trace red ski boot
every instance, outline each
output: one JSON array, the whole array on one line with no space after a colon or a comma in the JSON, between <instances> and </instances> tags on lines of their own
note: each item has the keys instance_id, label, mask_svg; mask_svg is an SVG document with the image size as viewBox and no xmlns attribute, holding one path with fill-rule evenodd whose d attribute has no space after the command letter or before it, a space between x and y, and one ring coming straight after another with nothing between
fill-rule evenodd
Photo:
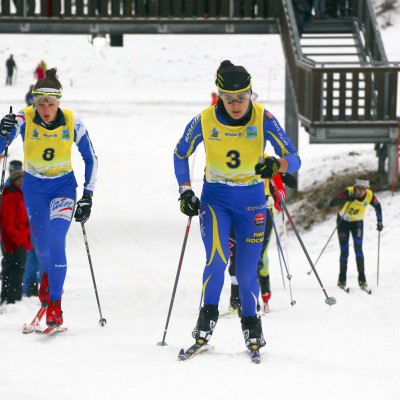
<instances>
[{"instance_id":1,"label":"red ski boot","mask_svg":"<svg viewBox=\"0 0 400 400\"><path fill-rule=\"evenodd\" d=\"M49 305L47 311L46 320L46 324L50 327L57 327L63 324L63 317L62 315L63 313L61 309L61 300L55 301L51 301L50 299Z\"/></svg>"},{"instance_id":2,"label":"red ski boot","mask_svg":"<svg viewBox=\"0 0 400 400\"><path fill-rule=\"evenodd\" d=\"M262 294L263 306L263 310L265 313L269 313L269 305L268 303L271 297L271 293L264 293L266 294Z\"/></svg>"},{"instance_id":3,"label":"red ski boot","mask_svg":"<svg viewBox=\"0 0 400 400\"><path fill-rule=\"evenodd\" d=\"M38 292L38 296L41 303L42 308L47 308L48 306L51 302L49 296L49 285L47 272L42 275L42 280Z\"/></svg>"}]
</instances>

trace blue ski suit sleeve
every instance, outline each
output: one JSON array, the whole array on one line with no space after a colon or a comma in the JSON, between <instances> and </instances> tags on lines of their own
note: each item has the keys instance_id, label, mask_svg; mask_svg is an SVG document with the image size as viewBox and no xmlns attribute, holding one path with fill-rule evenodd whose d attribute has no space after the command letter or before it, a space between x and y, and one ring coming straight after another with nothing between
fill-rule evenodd
<instances>
[{"instance_id":1,"label":"blue ski suit sleeve","mask_svg":"<svg viewBox=\"0 0 400 400\"><path fill-rule=\"evenodd\" d=\"M175 175L179 185L185 182L190 182L190 174L188 162L188 158L193 154L197 147L203 140L202 132L201 119L200 115L199 115L192 119L185 129L182 137L179 141L174 151L174 161Z\"/></svg>"},{"instance_id":2,"label":"blue ski suit sleeve","mask_svg":"<svg viewBox=\"0 0 400 400\"><path fill-rule=\"evenodd\" d=\"M85 164L85 174L84 193L89 194L93 192L95 185L97 177L98 160L93 147L87 130L84 124L79 118L75 117L74 126L74 140L83 159Z\"/></svg>"},{"instance_id":3,"label":"blue ski suit sleeve","mask_svg":"<svg viewBox=\"0 0 400 400\"><path fill-rule=\"evenodd\" d=\"M298 154L296 149L293 145L290 139L285 132L277 120L269 111L265 110L264 119L264 135L265 141L269 141L273 147L275 152L278 156L287 160L288 164L288 168L287 172L294 172L300 169L301 164L301 160Z\"/></svg>"},{"instance_id":4,"label":"blue ski suit sleeve","mask_svg":"<svg viewBox=\"0 0 400 400\"><path fill-rule=\"evenodd\" d=\"M9 145L14 141L17 136L21 134L22 139L25 131L25 116L22 110L16 114L17 125L16 128L12 129L10 133L8 144ZM0 136L0 155L5 150L6 144L6 137Z\"/></svg>"}]
</instances>

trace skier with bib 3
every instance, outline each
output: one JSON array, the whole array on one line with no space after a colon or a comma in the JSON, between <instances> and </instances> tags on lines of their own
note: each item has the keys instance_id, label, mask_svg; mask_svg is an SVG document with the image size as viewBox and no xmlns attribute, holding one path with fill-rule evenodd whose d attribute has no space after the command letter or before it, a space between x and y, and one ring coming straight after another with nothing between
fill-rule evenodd
<instances>
[{"instance_id":1,"label":"skier with bib 3","mask_svg":"<svg viewBox=\"0 0 400 400\"><path fill-rule=\"evenodd\" d=\"M266 207L263 178L271 178L279 172L289 172L299 170L301 162L296 150L276 118L260 104L251 102L252 87L250 75L243 66L236 66L227 60L222 62L217 72L216 82L219 98L217 104L207 108L189 122L175 149L174 156L175 173L179 187L181 212L189 216L200 215L200 229L206 253L206 264L203 275L203 302L195 329L192 334L199 346L210 340L219 316L218 306L224 281L224 274L229 258L229 238L232 227L236 236L236 276L239 284L242 309L241 324L246 346L250 349L258 349L265 345L261 323L256 311L259 288L257 266L263 243L266 217ZM191 186L188 160L202 141L205 147L206 159L204 180L201 201L196 197ZM263 157L267 140L271 143L278 157Z\"/></svg>"}]
</instances>

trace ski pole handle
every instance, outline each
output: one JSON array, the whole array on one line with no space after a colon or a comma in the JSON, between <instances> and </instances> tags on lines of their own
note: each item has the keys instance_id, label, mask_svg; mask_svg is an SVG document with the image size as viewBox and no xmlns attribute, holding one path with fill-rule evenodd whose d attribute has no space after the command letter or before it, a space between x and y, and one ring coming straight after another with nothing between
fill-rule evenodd
<instances>
[{"instance_id":1,"label":"ski pole handle","mask_svg":"<svg viewBox=\"0 0 400 400\"><path fill-rule=\"evenodd\" d=\"M0 192L0 205L1 203L2 195L4 184L5 178L5 174L7 162L8 153L9 141L9 136L10 138L9 132L6 136L5 140L6 140L4 152L3 161L2 171L1 175ZM11 116L12 112L12 106L10 106L10 111L9 113Z\"/></svg>"}]
</instances>

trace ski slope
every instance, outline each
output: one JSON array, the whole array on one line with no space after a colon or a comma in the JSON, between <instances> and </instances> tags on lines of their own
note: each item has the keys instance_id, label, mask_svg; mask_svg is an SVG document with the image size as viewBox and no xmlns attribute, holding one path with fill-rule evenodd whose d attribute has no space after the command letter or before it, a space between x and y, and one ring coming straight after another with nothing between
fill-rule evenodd
<instances>
[{"instance_id":1,"label":"ski slope","mask_svg":"<svg viewBox=\"0 0 400 400\"><path fill-rule=\"evenodd\" d=\"M214 86L215 72L223 58L242 64L250 71L258 100L284 123L284 62L279 36L132 35L124 37L124 48L93 48L86 36L28 35L2 35L0 54L4 61L13 53L18 67L17 84L12 87L0 86L0 110L7 114L10 104L16 110L22 108L37 63L43 58L49 67L58 67L60 79L64 86L62 107L74 110L86 124L99 159L98 182L94 196L92 214L86 228L103 317L108 321L104 328L97 324L100 318L80 224L72 223L67 242L68 270L63 300L64 320L69 330L55 337L21 334L22 324L32 319L38 308L38 300L31 298L7 307L0 316L0 398L9 400L54 398L95 400L110 399L160 400L225 398L230 399L253 398L311 400L350 400L399 399L400 393L399 241L399 193L377 193L382 204L384 228L381 234L379 287L377 283L378 236L373 208L366 212L364 249L366 261L366 274L372 296L358 289L353 248L350 252L348 279L349 295L337 288L339 248L335 235L318 263L317 269L327 294L336 298L337 304L331 307L325 304L325 296L314 275L307 275L310 266L292 230L287 226L287 237L281 236L282 244L288 248L292 298L287 279L284 288L275 242L270 245L270 271L273 294L270 302L271 312L262 319L267 346L263 348L261 365L253 365L244 344L239 318L220 318L211 342L215 349L187 362L177 362L179 349L193 344L191 333L197 319L200 299L201 279L205 259L197 218L193 218L166 340L168 347L157 346L163 335L187 220L179 211L172 159L173 150L188 121L209 104ZM378 167L372 145L309 145L306 132L301 131L299 150L303 163L299 175L300 189L312 191L314 183L322 181L334 172ZM335 226L333 213L325 222L306 232L299 231L312 260L316 259ZM399 29L395 25L382 33L390 60L400 60L400 51L396 46ZM192 162L194 191L200 195L205 155L200 148ZM82 193L83 163L76 150L73 162ZM230 282L228 273L220 304L221 313L228 308ZM20 138L11 146L9 160L22 158ZM282 233L282 219L280 214L275 222Z\"/></svg>"}]
</instances>

